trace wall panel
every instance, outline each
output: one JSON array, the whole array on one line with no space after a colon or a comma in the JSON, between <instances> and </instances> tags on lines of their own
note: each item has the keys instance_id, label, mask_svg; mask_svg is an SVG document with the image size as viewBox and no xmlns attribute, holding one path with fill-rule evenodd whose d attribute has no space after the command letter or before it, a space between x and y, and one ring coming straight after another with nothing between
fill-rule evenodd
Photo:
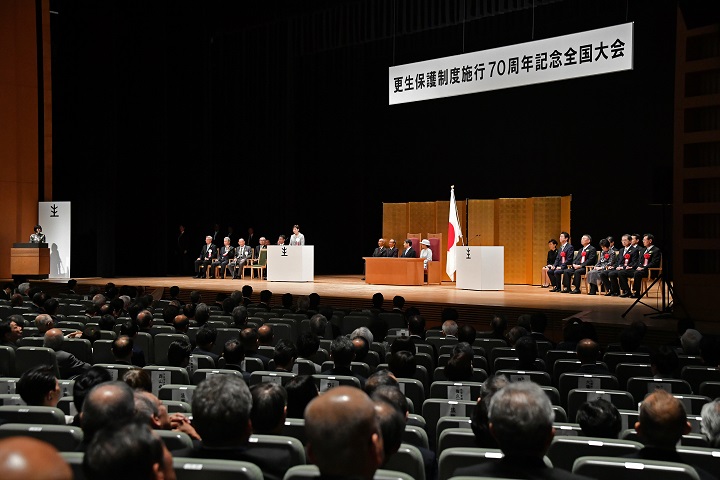
<instances>
[{"instance_id":1,"label":"wall panel","mask_svg":"<svg viewBox=\"0 0 720 480\"><path fill-rule=\"evenodd\" d=\"M505 246L505 284L527 284L531 275L527 259L532 255L531 240L531 216L532 210L530 200L522 198L514 198L497 200L496 219L500 244Z\"/></svg>"}]
</instances>

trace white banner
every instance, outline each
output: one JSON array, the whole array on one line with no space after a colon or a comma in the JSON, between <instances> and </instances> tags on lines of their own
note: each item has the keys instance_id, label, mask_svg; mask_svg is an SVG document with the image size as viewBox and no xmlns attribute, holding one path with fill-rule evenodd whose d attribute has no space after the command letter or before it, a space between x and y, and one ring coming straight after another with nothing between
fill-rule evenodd
<instances>
[{"instance_id":1,"label":"white banner","mask_svg":"<svg viewBox=\"0 0 720 480\"><path fill-rule=\"evenodd\" d=\"M397 66L389 68L389 105L509 88L633 69L633 22L615 26L520 44Z\"/></svg>"},{"instance_id":2,"label":"white banner","mask_svg":"<svg viewBox=\"0 0 720 480\"><path fill-rule=\"evenodd\" d=\"M48 278L70 278L71 217L71 202L39 202L38 209L38 213L39 223L42 227L50 250L50 272Z\"/></svg>"}]
</instances>

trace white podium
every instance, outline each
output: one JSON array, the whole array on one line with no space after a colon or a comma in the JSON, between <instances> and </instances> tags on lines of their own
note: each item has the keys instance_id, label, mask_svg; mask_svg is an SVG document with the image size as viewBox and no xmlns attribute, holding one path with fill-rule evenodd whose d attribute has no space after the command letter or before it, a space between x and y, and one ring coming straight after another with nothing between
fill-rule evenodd
<instances>
[{"instance_id":1,"label":"white podium","mask_svg":"<svg viewBox=\"0 0 720 480\"><path fill-rule=\"evenodd\" d=\"M504 246L458 246L456 252L456 288L472 290L504 290Z\"/></svg>"},{"instance_id":2,"label":"white podium","mask_svg":"<svg viewBox=\"0 0 720 480\"><path fill-rule=\"evenodd\" d=\"M269 245L267 248L267 281L285 281L308 282L314 281L314 246L309 246Z\"/></svg>"}]
</instances>

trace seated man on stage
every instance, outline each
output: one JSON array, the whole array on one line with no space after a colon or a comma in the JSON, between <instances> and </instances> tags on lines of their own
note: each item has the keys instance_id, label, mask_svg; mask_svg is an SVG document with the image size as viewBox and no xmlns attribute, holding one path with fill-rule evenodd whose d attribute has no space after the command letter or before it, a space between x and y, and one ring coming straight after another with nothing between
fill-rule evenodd
<instances>
[{"instance_id":1,"label":"seated man on stage","mask_svg":"<svg viewBox=\"0 0 720 480\"><path fill-rule=\"evenodd\" d=\"M233 259L231 259L226 269L230 271L233 279L239 278L241 270L250 258L252 258L252 250L250 246L246 245L244 238L238 238L238 245L235 249L235 254Z\"/></svg>"},{"instance_id":2,"label":"seated man on stage","mask_svg":"<svg viewBox=\"0 0 720 480\"><path fill-rule=\"evenodd\" d=\"M254 258L259 258L260 250L265 249L267 248L268 242L266 238L264 237L260 237L258 243L259 244L255 247Z\"/></svg>"},{"instance_id":3,"label":"seated man on stage","mask_svg":"<svg viewBox=\"0 0 720 480\"><path fill-rule=\"evenodd\" d=\"M587 271L586 277L589 287L588 295L596 295L598 290L599 282L601 282L600 272L607 271L608 267L615 264L616 258L616 252L610 248L610 244L608 239L602 238L599 243L601 250L599 254L599 259L596 265Z\"/></svg>"},{"instance_id":4,"label":"seated man on stage","mask_svg":"<svg viewBox=\"0 0 720 480\"><path fill-rule=\"evenodd\" d=\"M548 276L553 287L550 291L553 292L560 292L562 276L572 262L574 257L574 251L573 246L569 243L570 237L568 232L561 232L559 237L560 245L559 251L554 263L548 270Z\"/></svg>"},{"instance_id":5,"label":"seated man on stage","mask_svg":"<svg viewBox=\"0 0 720 480\"><path fill-rule=\"evenodd\" d=\"M195 278L204 278L206 270L217 256L217 247L212 242L212 236L207 235L206 238L206 244L201 249L200 255L195 262Z\"/></svg>"},{"instance_id":6,"label":"seated man on stage","mask_svg":"<svg viewBox=\"0 0 720 480\"><path fill-rule=\"evenodd\" d=\"M372 252L372 257L386 257L387 251L385 247L385 239L381 238L378 241L378 247L374 249L373 254Z\"/></svg>"},{"instance_id":7,"label":"seated man on stage","mask_svg":"<svg viewBox=\"0 0 720 480\"><path fill-rule=\"evenodd\" d=\"M610 265L607 270L601 272L600 277L606 289L606 296L620 296L621 287L625 297L629 296L629 291L628 276L632 274L636 265L638 253L636 249L631 246L631 236L628 234L624 234L621 239L623 247L618 253L617 260L614 265Z\"/></svg>"},{"instance_id":8,"label":"seated man on stage","mask_svg":"<svg viewBox=\"0 0 720 480\"><path fill-rule=\"evenodd\" d=\"M644 235L642 240L644 247L640 252L638 256L638 265L633 274L633 294L629 296L632 298L640 298L642 286L642 279L648 277L650 268L657 268L660 266L661 256L661 252L659 248L653 245L654 240L654 236L648 233Z\"/></svg>"},{"instance_id":9,"label":"seated man on stage","mask_svg":"<svg viewBox=\"0 0 720 480\"><path fill-rule=\"evenodd\" d=\"M409 258L417 258L416 252L415 251L412 247L412 242L410 239L406 239L403 244L403 251L400 257Z\"/></svg>"},{"instance_id":10,"label":"seated man on stage","mask_svg":"<svg viewBox=\"0 0 720 480\"><path fill-rule=\"evenodd\" d=\"M389 258L397 258L398 256L398 250L396 246L396 240L392 238L388 240L388 245L385 256Z\"/></svg>"},{"instance_id":11,"label":"seated man on stage","mask_svg":"<svg viewBox=\"0 0 720 480\"><path fill-rule=\"evenodd\" d=\"M224 237L223 245L220 249L217 259L212 262L211 267L211 278L214 278L215 268L219 266L220 268L220 275L224 280L227 266L232 258L234 258L234 248L230 244L231 240L228 236Z\"/></svg>"},{"instance_id":12,"label":"seated man on stage","mask_svg":"<svg viewBox=\"0 0 720 480\"><path fill-rule=\"evenodd\" d=\"M583 247L580 251L576 260L569 266L563 276L563 293L567 293L580 294L580 284L582 275L585 274L588 267L592 267L597 262L597 251L591 244L591 236L586 234L581 237L581 243ZM574 289L570 290L571 279Z\"/></svg>"}]
</instances>

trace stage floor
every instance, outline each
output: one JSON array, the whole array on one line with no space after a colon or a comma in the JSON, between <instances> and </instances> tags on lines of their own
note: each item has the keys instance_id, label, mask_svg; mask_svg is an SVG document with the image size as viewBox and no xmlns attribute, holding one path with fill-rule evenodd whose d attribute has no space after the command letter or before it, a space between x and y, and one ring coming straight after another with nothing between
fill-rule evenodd
<instances>
[{"instance_id":1,"label":"stage floor","mask_svg":"<svg viewBox=\"0 0 720 480\"><path fill-rule=\"evenodd\" d=\"M385 308L390 310L393 296L400 295L406 299L406 307L418 307L430 326L439 325L441 310L446 307L455 307L460 313L460 323L471 323L479 330L487 330L491 315L496 312L503 313L513 327L519 314L543 311L550 319L549 336L561 341L563 321L574 316L591 322L604 332L608 341L612 340L620 330L637 319L647 323L649 332L659 334L658 342L673 336L677 320L664 309L657 289L627 312L635 301L629 298L607 297L602 293L594 296L551 293L547 288L523 285L506 285L503 291L474 291L457 289L454 283L446 282L440 285L404 286L366 284L359 275L341 275L337 276L316 276L314 282L270 282L258 279L197 279L189 277L129 277L107 278L78 278L78 292L82 293L94 285L103 286L109 281L118 286L127 285L142 286L151 291L162 288L165 297L170 286L177 285L181 290L181 298L186 297L192 289L204 292L203 301L212 303L218 293L229 293L247 284L253 287L255 298L263 288L273 291L273 303L279 303L281 294L306 295L314 292L320 295L322 304L329 304L336 308L370 308L372 295L380 291L385 299ZM37 282L54 284L57 289L67 282L58 280L42 280ZM712 325L701 326L707 334Z\"/></svg>"}]
</instances>

